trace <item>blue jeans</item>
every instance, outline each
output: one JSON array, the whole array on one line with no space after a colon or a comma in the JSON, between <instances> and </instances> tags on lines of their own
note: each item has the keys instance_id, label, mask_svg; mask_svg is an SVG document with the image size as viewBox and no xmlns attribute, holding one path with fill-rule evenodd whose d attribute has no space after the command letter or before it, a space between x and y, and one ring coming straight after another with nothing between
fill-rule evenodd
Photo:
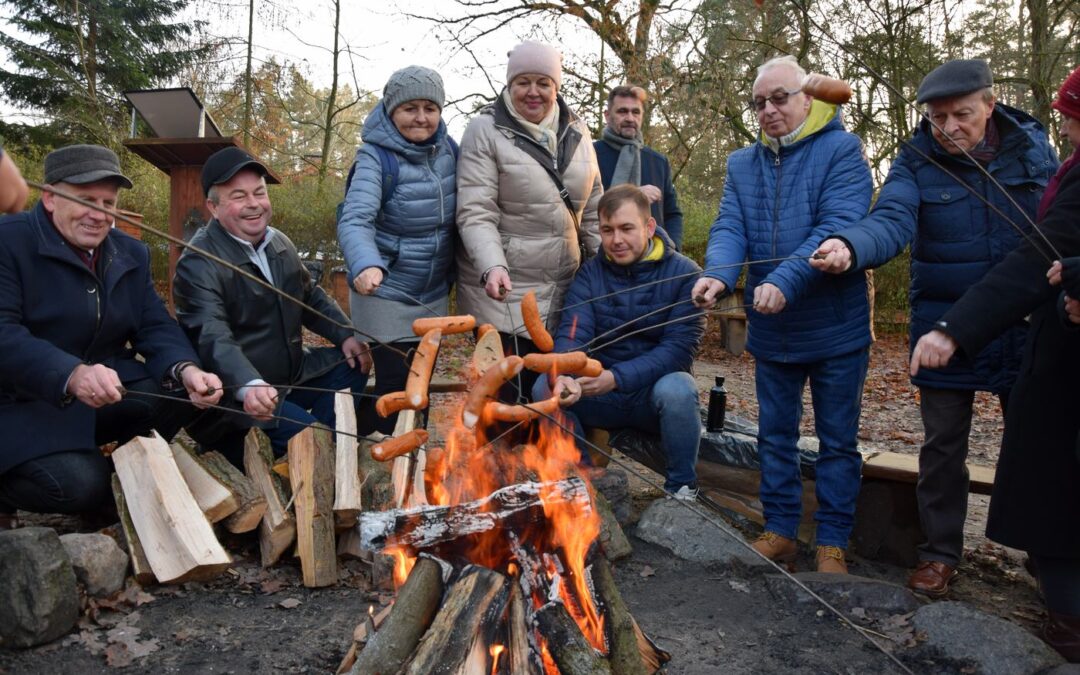
<instances>
[{"instance_id":1,"label":"blue jeans","mask_svg":"<svg viewBox=\"0 0 1080 675\"><path fill-rule=\"evenodd\" d=\"M816 492L819 505L815 517L817 524L816 544L846 548L853 525L855 508L860 485L862 459L857 450L857 436L863 386L868 364L869 349L862 349L847 354L812 363L796 364L762 360L756 362L756 386L759 409L758 449L761 467L760 497L766 521L765 529L791 539L796 538L801 517L802 485L797 447L802 411L802 394L805 383L809 380L820 454L816 464Z\"/></svg>"},{"instance_id":2,"label":"blue jeans","mask_svg":"<svg viewBox=\"0 0 1080 675\"><path fill-rule=\"evenodd\" d=\"M574 430L580 448L584 446L582 426L610 429L617 428L633 428L652 433L659 432L667 459L665 490L674 491L685 485L696 485L695 469L702 430L698 392L694 378L687 372L673 372L663 376L651 387L629 392L616 390L600 396L583 398L571 407L563 410L567 421L567 427ZM541 400L550 396L550 388L547 375L542 375L533 388L533 400Z\"/></svg>"},{"instance_id":3,"label":"blue jeans","mask_svg":"<svg viewBox=\"0 0 1080 675\"><path fill-rule=\"evenodd\" d=\"M335 403L335 395L328 392L317 392L302 390L291 390L275 414L293 421L278 420L275 427L264 429L276 457L286 454L288 441L305 428L318 422L334 430L336 424ZM322 375L297 384L303 386L335 390L349 389L355 394L362 394L367 380L367 375L351 367L346 363L340 363L330 371ZM354 396L354 408L359 415L361 396Z\"/></svg>"}]
</instances>

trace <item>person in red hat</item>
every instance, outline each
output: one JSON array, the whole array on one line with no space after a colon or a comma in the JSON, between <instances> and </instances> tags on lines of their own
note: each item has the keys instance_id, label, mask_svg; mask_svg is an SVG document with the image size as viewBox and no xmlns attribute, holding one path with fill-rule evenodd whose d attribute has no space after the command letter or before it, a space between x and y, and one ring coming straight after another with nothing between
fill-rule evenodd
<instances>
[{"instance_id":1,"label":"person in red hat","mask_svg":"<svg viewBox=\"0 0 1080 675\"><path fill-rule=\"evenodd\" d=\"M946 365L952 357L973 354L1014 321L1030 315L1030 327L1019 374L1011 394L987 523L987 536L1004 545L1026 551L1032 558L1048 610L1042 637L1070 662L1080 662L1080 489L1080 418L1076 414L1080 391L1080 310L1075 299L1080 297L1080 229L1075 224L1080 208L1080 158L1074 151L1049 182L1038 209L1038 235L1028 239L967 292L943 317L943 325L920 340L912 353L912 372ZM1075 148L1080 146L1080 67L1069 74L1052 105L1062 116L1061 132ZM1062 256L1052 263L1047 272L1047 259Z\"/></svg>"}]
</instances>

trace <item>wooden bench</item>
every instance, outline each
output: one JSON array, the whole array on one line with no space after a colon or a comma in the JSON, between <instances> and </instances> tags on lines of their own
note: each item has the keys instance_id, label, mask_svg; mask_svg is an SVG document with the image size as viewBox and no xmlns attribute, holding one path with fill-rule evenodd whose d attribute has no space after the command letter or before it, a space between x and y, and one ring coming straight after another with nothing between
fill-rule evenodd
<instances>
[{"instance_id":1,"label":"wooden bench","mask_svg":"<svg viewBox=\"0 0 1080 675\"><path fill-rule=\"evenodd\" d=\"M887 480L915 484L918 479L918 456L891 452L876 452L864 456L862 474L864 478ZM969 491L973 493L987 495L991 494L995 475L995 468L968 464L970 479Z\"/></svg>"}]
</instances>

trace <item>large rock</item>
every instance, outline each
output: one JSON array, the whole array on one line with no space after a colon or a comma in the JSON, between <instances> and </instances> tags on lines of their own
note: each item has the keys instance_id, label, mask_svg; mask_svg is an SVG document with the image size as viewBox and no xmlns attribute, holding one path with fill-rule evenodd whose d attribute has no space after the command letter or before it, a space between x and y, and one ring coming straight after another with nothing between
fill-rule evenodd
<instances>
[{"instance_id":1,"label":"large rock","mask_svg":"<svg viewBox=\"0 0 1080 675\"><path fill-rule=\"evenodd\" d=\"M809 589L837 608L848 613L860 607L868 617L879 617L912 612L919 608L920 602L910 591L900 585L854 575L844 575L813 572L802 572L792 575ZM771 593L782 603L794 604L817 605L817 601L802 589L782 575L767 575L766 584Z\"/></svg>"},{"instance_id":2,"label":"large rock","mask_svg":"<svg viewBox=\"0 0 1080 675\"><path fill-rule=\"evenodd\" d=\"M673 498L662 498L653 502L644 512L637 526L636 536L643 540L666 548L681 558L696 562L736 568L742 571L764 571L772 568L733 538L741 535L728 525L724 524L729 534L721 531L716 524L710 522ZM702 505L696 504L692 507L697 510L705 510ZM719 519L715 514L710 514L710 518Z\"/></svg>"},{"instance_id":3,"label":"large rock","mask_svg":"<svg viewBox=\"0 0 1080 675\"><path fill-rule=\"evenodd\" d=\"M1022 628L1004 619L981 612L963 602L938 602L924 606L916 611L911 620L917 635L925 634L926 640L918 648L923 658L931 658L987 675L1015 675L1037 673L1063 663L1063 658L1038 638Z\"/></svg>"},{"instance_id":4,"label":"large rock","mask_svg":"<svg viewBox=\"0 0 1080 675\"><path fill-rule=\"evenodd\" d=\"M95 533L73 533L61 536L60 540L67 552L77 579L85 588L89 595L99 597L108 596L123 588L128 566L128 557L111 537Z\"/></svg>"},{"instance_id":5,"label":"large rock","mask_svg":"<svg viewBox=\"0 0 1080 675\"><path fill-rule=\"evenodd\" d=\"M55 531L49 528L29 527L0 533L0 647L29 647L51 641L63 635L73 628L79 616L79 605L76 581L68 556Z\"/></svg>"}]
</instances>

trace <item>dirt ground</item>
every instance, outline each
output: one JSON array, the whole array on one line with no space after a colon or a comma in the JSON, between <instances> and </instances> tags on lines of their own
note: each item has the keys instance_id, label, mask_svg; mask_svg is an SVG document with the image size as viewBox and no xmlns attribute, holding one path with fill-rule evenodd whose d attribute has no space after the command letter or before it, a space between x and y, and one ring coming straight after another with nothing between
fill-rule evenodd
<instances>
[{"instance_id":1,"label":"dirt ground","mask_svg":"<svg viewBox=\"0 0 1080 675\"><path fill-rule=\"evenodd\" d=\"M366 612L391 602L391 594L369 588L367 569L355 560L343 564L339 586L319 591L303 588L297 562L287 562L262 571L253 539L239 537L225 542L237 561L227 574L210 583L133 588L110 600L88 603L78 630L49 645L26 651L0 650L0 673L94 673L120 668L133 673L175 673L332 672L344 654L354 627ZM675 657L666 672L684 674L783 672L847 673L890 672L890 662L863 639L814 607L789 607L772 598L763 578L716 570L675 558L664 550L632 538L634 555L617 566L616 574L624 597L642 628ZM986 499L973 495L968 530L969 551L951 598L965 601L1033 629L1041 618L1041 606L1031 580L1019 566L1020 555L987 542L981 532L985 517ZM873 348L864 402L861 442L870 447L917 454L921 433L916 395L906 377L906 340L884 335ZM726 375L730 411L756 420L752 357L727 355L715 342L708 343L695 370L705 399L714 374ZM995 399L980 396L972 438L971 462L993 465L1002 424ZM850 565L853 573L903 583L907 570L855 558ZM450 345L440 359L440 375L457 376L464 361L461 348ZM79 519L37 516L26 519L64 532L80 529ZM658 493L634 477L630 483L638 512ZM907 664L920 672L950 672L939 664ZM807 400L804 433L812 434L812 410ZM799 569L813 568L805 552Z\"/></svg>"}]
</instances>

